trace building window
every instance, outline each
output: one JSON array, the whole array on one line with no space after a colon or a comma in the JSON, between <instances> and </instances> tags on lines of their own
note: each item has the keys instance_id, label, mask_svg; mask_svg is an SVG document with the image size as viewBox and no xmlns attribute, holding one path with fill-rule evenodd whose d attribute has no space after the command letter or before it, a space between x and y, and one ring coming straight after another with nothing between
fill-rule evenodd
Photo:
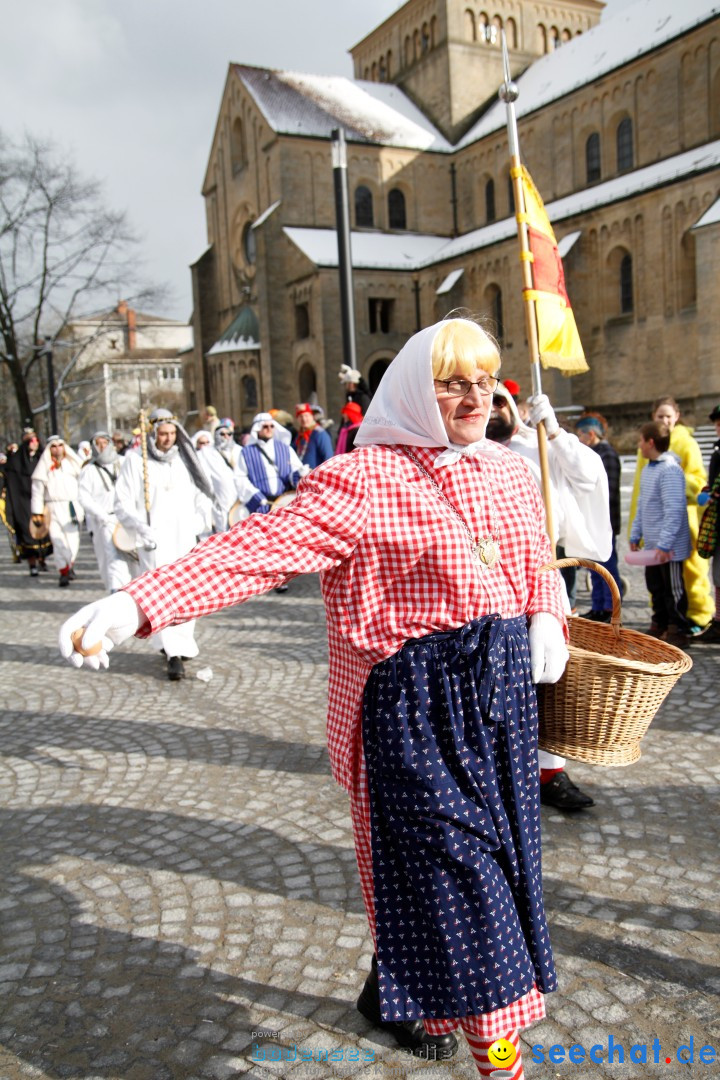
<instances>
[{"instance_id":1,"label":"building window","mask_svg":"<svg viewBox=\"0 0 720 1080\"><path fill-rule=\"evenodd\" d=\"M625 254L620 263L620 309L623 314L631 313L634 307L633 300L632 258L629 254Z\"/></svg>"},{"instance_id":2,"label":"building window","mask_svg":"<svg viewBox=\"0 0 720 1080\"><path fill-rule=\"evenodd\" d=\"M371 366L368 375L368 383L371 395L373 395L377 389L382 378L390 363L389 359L378 359Z\"/></svg>"},{"instance_id":3,"label":"building window","mask_svg":"<svg viewBox=\"0 0 720 1080\"><path fill-rule=\"evenodd\" d=\"M466 9L464 13L465 36L468 41L476 42L477 38L477 29L475 20L475 16L472 10Z\"/></svg>"},{"instance_id":4,"label":"building window","mask_svg":"<svg viewBox=\"0 0 720 1080\"><path fill-rule=\"evenodd\" d=\"M404 193L399 189L395 188L388 193L388 210L389 228L403 230L407 228L406 217L406 205Z\"/></svg>"},{"instance_id":5,"label":"building window","mask_svg":"<svg viewBox=\"0 0 720 1080\"><path fill-rule=\"evenodd\" d=\"M172 381L180 379L182 374L181 369L179 365L169 365L161 367L158 371L158 381L163 382Z\"/></svg>"},{"instance_id":6,"label":"building window","mask_svg":"<svg viewBox=\"0 0 720 1080\"><path fill-rule=\"evenodd\" d=\"M484 296L486 309L492 321L491 331L495 336L498 342L503 342L504 335L502 293L500 288L496 284L491 284L486 288Z\"/></svg>"},{"instance_id":7,"label":"building window","mask_svg":"<svg viewBox=\"0 0 720 1080\"><path fill-rule=\"evenodd\" d=\"M514 194L513 181L512 177L508 174L507 180L508 196L508 202L509 214L515 214L515 198Z\"/></svg>"},{"instance_id":8,"label":"building window","mask_svg":"<svg viewBox=\"0 0 720 1080\"><path fill-rule=\"evenodd\" d=\"M300 368L298 374L298 382L299 398L300 402L309 402L312 395L316 393L317 389L317 379L315 369L309 362L304 362Z\"/></svg>"},{"instance_id":9,"label":"building window","mask_svg":"<svg viewBox=\"0 0 720 1080\"><path fill-rule=\"evenodd\" d=\"M242 238L242 245L245 258L248 264L254 265L256 260L256 241L254 232L251 223L247 223L244 228Z\"/></svg>"},{"instance_id":10,"label":"building window","mask_svg":"<svg viewBox=\"0 0 720 1080\"><path fill-rule=\"evenodd\" d=\"M355 221L356 227L373 227L374 223L373 212L373 200L372 193L368 187L361 185L355 189Z\"/></svg>"},{"instance_id":11,"label":"building window","mask_svg":"<svg viewBox=\"0 0 720 1080\"><path fill-rule=\"evenodd\" d=\"M247 162L243 124L240 118L236 118L233 124L231 132L231 166L233 174L237 173L243 169Z\"/></svg>"},{"instance_id":12,"label":"building window","mask_svg":"<svg viewBox=\"0 0 720 1080\"><path fill-rule=\"evenodd\" d=\"M491 223L496 220L495 193L494 180L491 178L487 180L485 187L485 201L486 223Z\"/></svg>"},{"instance_id":13,"label":"building window","mask_svg":"<svg viewBox=\"0 0 720 1080\"><path fill-rule=\"evenodd\" d=\"M586 177L587 183L592 183L601 179L600 137L597 132L593 132L587 139L585 148L586 166Z\"/></svg>"},{"instance_id":14,"label":"building window","mask_svg":"<svg viewBox=\"0 0 720 1080\"><path fill-rule=\"evenodd\" d=\"M622 172L632 169L634 164L633 155L633 141L632 122L629 117L625 117L618 126L616 133L617 159L617 168L618 172Z\"/></svg>"},{"instance_id":15,"label":"building window","mask_svg":"<svg viewBox=\"0 0 720 1080\"><path fill-rule=\"evenodd\" d=\"M248 410L256 410L258 406L257 384L255 377L245 374L242 378L242 386L244 405L244 409Z\"/></svg>"},{"instance_id":16,"label":"building window","mask_svg":"<svg viewBox=\"0 0 720 1080\"><path fill-rule=\"evenodd\" d=\"M370 333L389 333L391 329L394 301L389 299L379 298L368 298L369 330Z\"/></svg>"},{"instance_id":17,"label":"building window","mask_svg":"<svg viewBox=\"0 0 720 1080\"><path fill-rule=\"evenodd\" d=\"M295 304L295 333L296 339L302 340L310 337L310 330L309 307L307 303Z\"/></svg>"}]
</instances>

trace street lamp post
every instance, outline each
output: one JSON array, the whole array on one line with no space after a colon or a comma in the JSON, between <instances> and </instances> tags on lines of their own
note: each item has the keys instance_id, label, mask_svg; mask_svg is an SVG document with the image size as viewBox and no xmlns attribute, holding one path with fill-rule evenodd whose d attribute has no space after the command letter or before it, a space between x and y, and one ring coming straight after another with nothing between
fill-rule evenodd
<instances>
[{"instance_id":1,"label":"street lamp post","mask_svg":"<svg viewBox=\"0 0 720 1080\"><path fill-rule=\"evenodd\" d=\"M331 134L338 248L340 284L341 315L344 363L354 370L357 366L356 359L355 325L349 210L349 204L345 134L343 129L333 129Z\"/></svg>"}]
</instances>

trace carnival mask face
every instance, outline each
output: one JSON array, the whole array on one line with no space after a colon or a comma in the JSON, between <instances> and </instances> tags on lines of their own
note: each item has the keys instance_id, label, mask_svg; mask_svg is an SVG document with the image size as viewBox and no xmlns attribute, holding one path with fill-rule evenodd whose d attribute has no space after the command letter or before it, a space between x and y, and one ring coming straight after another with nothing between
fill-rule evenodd
<instances>
[{"instance_id":1,"label":"carnival mask face","mask_svg":"<svg viewBox=\"0 0 720 1080\"><path fill-rule=\"evenodd\" d=\"M435 382L435 391L442 420L450 443L457 445L468 445L478 441L484 437L492 403L492 394L482 393L477 385L472 385L464 397L456 397L451 395L442 383ZM472 375L460 372L448 375L447 382L454 379L465 380L475 383L488 378L488 373L479 367Z\"/></svg>"}]
</instances>

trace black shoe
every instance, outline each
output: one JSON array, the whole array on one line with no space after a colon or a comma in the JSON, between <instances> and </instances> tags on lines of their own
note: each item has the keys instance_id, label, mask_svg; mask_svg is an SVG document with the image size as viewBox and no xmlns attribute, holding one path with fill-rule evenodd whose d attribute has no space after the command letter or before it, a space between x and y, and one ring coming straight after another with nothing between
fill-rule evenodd
<instances>
[{"instance_id":1,"label":"black shoe","mask_svg":"<svg viewBox=\"0 0 720 1080\"><path fill-rule=\"evenodd\" d=\"M31 577L35 577L39 576L39 572L38 567L35 566L31 567L29 572Z\"/></svg>"},{"instance_id":2,"label":"black shoe","mask_svg":"<svg viewBox=\"0 0 720 1080\"><path fill-rule=\"evenodd\" d=\"M590 610L590 611L583 613L581 617L590 621L593 621L605 623L610 623L611 621L612 611L596 610Z\"/></svg>"},{"instance_id":3,"label":"black shoe","mask_svg":"<svg viewBox=\"0 0 720 1080\"><path fill-rule=\"evenodd\" d=\"M714 618L707 627L703 628L699 634L693 636L692 641L692 645L703 644L720 644L720 620Z\"/></svg>"},{"instance_id":4,"label":"black shoe","mask_svg":"<svg viewBox=\"0 0 720 1080\"><path fill-rule=\"evenodd\" d=\"M594 800L580 790L564 771L555 774L548 782L540 784L540 800L541 804L568 811L584 809L595 805Z\"/></svg>"},{"instance_id":5,"label":"black shoe","mask_svg":"<svg viewBox=\"0 0 720 1080\"><path fill-rule=\"evenodd\" d=\"M356 1004L361 1014L374 1025L392 1034L398 1043L415 1056L430 1060L441 1060L450 1058L456 1054L458 1047L457 1040L452 1032L442 1035L431 1035L426 1032L422 1019L399 1022L383 1021L380 1009L377 961L373 955L371 970Z\"/></svg>"},{"instance_id":6,"label":"black shoe","mask_svg":"<svg viewBox=\"0 0 720 1080\"><path fill-rule=\"evenodd\" d=\"M288 590L288 586L286 583L275 588L274 591L281 594L287 592Z\"/></svg>"},{"instance_id":7,"label":"black shoe","mask_svg":"<svg viewBox=\"0 0 720 1080\"><path fill-rule=\"evenodd\" d=\"M185 672L182 658L178 656L168 657L167 664L167 673L169 681L179 681L185 677Z\"/></svg>"},{"instance_id":8,"label":"black shoe","mask_svg":"<svg viewBox=\"0 0 720 1080\"><path fill-rule=\"evenodd\" d=\"M38 562L38 569L43 572L48 572L48 567L44 559Z\"/></svg>"},{"instance_id":9,"label":"black shoe","mask_svg":"<svg viewBox=\"0 0 720 1080\"><path fill-rule=\"evenodd\" d=\"M68 575L61 575L59 579L59 587L68 587L70 584L70 579Z\"/></svg>"}]
</instances>

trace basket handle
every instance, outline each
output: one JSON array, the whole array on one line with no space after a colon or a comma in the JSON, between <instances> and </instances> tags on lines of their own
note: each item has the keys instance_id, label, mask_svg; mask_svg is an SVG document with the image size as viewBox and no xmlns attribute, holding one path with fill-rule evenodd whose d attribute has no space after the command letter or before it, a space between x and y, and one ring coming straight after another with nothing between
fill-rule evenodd
<instances>
[{"instance_id":1,"label":"basket handle","mask_svg":"<svg viewBox=\"0 0 720 1080\"><path fill-rule=\"evenodd\" d=\"M592 560L580 558L562 558L544 565L540 569L540 573L553 569L560 569L572 567L582 567L598 574L604 579L610 590L613 604L611 620L611 625L616 636L619 638L621 614L621 596L615 580L607 569L600 564Z\"/></svg>"}]
</instances>

